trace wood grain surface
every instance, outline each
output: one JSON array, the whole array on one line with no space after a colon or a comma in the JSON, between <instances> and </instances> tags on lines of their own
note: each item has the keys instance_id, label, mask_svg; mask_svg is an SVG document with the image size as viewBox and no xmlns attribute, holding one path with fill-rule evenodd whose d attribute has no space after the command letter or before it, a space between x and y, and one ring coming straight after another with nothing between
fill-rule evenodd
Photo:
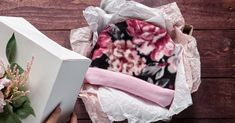
<instances>
[{"instance_id":1,"label":"wood grain surface","mask_svg":"<svg viewBox=\"0 0 235 123\"><path fill-rule=\"evenodd\" d=\"M158 0L135 0L149 6L154 7L176 1L187 23L194 25L195 30L193 35L197 38L198 47L201 56L202 68L202 83L198 91L193 96L194 105L190 107L181 113L175 116L167 123L235 123L235 0ZM18 16L26 18L29 21L46 35L61 45L69 49L70 49L69 37L70 29L81 27L87 25L83 17L82 12L87 6L99 6L100 0L23 0L0 0L0 15L5 16ZM79 98L74 109L78 115L78 119L79 123L91 123L89 117L81 100Z\"/></svg>"},{"instance_id":2,"label":"wood grain surface","mask_svg":"<svg viewBox=\"0 0 235 123\"><path fill-rule=\"evenodd\" d=\"M72 29L76 27L80 27L86 25L85 21L82 15L82 11L88 6L92 5L94 6L98 6L101 0L39 0L1 0L0 7L0 14L10 16L19 16L24 17L28 20L34 25L38 28L42 30L68 29ZM212 0L214 1L208 0L136 0L146 5L154 7L176 1L180 8L185 18L186 22L194 25L196 29L235 29L235 24L234 20L235 16L235 5L234 0Z\"/></svg>"}]
</instances>

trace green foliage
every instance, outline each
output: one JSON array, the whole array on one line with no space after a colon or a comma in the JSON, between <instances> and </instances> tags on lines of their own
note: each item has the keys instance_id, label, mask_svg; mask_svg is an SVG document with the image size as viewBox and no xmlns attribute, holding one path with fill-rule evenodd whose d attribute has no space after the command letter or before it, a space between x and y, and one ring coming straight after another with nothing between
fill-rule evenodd
<instances>
[{"instance_id":1,"label":"green foliage","mask_svg":"<svg viewBox=\"0 0 235 123\"><path fill-rule=\"evenodd\" d=\"M11 102L8 102L7 100L6 104L3 109L4 110L1 114L0 112L0 123L22 123L21 120L26 118L30 115L36 116L35 115L35 113L32 107L31 107L29 98L26 96L20 96L16 98ZM25 70L16 63L14 63L16 51L16 40L14 34L13 34L8 43L6 49L6 54L8 61L10 64L10 68L13 72L13 70L16 65L16 70L18 70L21 75L24 71ZM26 90L24 86L20 86L19 89L20 91L24 91Z\"/></svg>"},{"instance_id":2,"label":"green foliage","mask_svg":"<svg viewBox=\"0 0 235 123\"><path fill-rule=\"evenodd\" d=\"M4 107L4 112L2 113L0 113L0 123L22 123L20 119L24 119L28 117L30 115L36 116L35 115L33 108L30 106L30 102L28 97L27 96L23 96L13 101L13 103L11 104L7 102L7 103Z\"/></svg>"},{"instance_id":3,"label":"green foliage","mask_svg":"<svg viewBox=\"0 0 235 123\"><path fill-rule=\"evenodd\" d=\"M17 110L14 111L18 117L22 118L20 119L24 119L26 118L30 115L36 116L35 115L33 108L30 106L30 102L28 97L24 96L21 97L14 102L16 103L13 103L13 107L20 107L15 109Z\"/></svg>"},{"instance_id":4,"label":"green foliage","mask_svg":"<svg viewBox=\"0 0 235 123\"><path fill-rule=\"evenodd\" d=\"M20 96L22 97L17 98L19 99L13 100L12 104L14 108L18 108L22 107L22 106L25 102L29 100L28 97L24 96Z\"/></svg>"},{"instance_id":5,"label":"green foliage","mask_svg":"<svg viewBox=\"0 0 235 123\"><path fill-rule=\"evenodd\" d=\"M18 118L16 114L14 114L12 106L8 103L4 106L4 112L2 113L0 113L0 123L22 123L19 118Z\"/></svg>"},{"instance_id":6,"label":"green foliage","mask_svg":"<svg viewBox=\"0 0 235 123\"><path fill-rule=\"evenodd\" d=\"M9 63L13 63L15 58L16 50L16 41L14 33L8 42L6 49L6 55L9 62Z\"/></svg>"}]
</instances>

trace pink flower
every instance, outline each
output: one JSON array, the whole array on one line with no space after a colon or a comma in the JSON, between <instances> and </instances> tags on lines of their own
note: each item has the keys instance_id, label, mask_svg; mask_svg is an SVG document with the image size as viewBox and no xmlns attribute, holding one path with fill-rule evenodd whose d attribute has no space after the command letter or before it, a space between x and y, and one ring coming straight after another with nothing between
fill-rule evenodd
<instances>
[{"instance_id":1,"label":"pink flower","mask_svg":"<svg viewBox=\"0 0 235 123\"><path fill-rule=\"evenodd\" d=\"M0 90L1 90L6 87L10 84L10 80L6 78L2 78L1 80L0 78Z\"/></svg>"},{"instance_id":2,"label":"pink flower","mask_svg":"<svg viewBox=\"0 0 235 123\"><path fill-rule=\"evenodd\" d=\"M93 54L92 59L93 60L102 56L103 54L103 53L107 52L107 48L100 48L96 50L95 50Z\"/></svg>"},{"instance_id":3,"label":"pink flower","mask_svg":"<svg viewBox=\"0 0 235 123\"><path fill-rule=\"evenodd\" d=\"M104 31L100 33L98 39L97 43L99 47L103 48L107 48L108 47L111 42L112 44L112 40L110 36L108 36L106 30L104 30Z\"/></svg>"},{"instance_id":4,"label":"pink flower","mask_svg":"<svg viewBox=\"0 0 235 123\"><path fill-rule=\"evenodd\" d=\"M5 68L1 60L0 62L0 78L2 78L4 76L5 72Z\"/></svg>"},{"instance_id":5,"label":"pink flower","mask_svg":"<svg viewBox=\"0 0 235 123\"><path fill-rule=\"evenodd\" d=\"M139 20L133 19L129 19L131 20L127 20L127 26L128 24L127 30L128 34L132 36L133 38L133 43L134 43L141 47L137 48L137 49L141 54L148 55L150 54L152 60L155 61L159 61L164 55L169 56L171 56L175 46L173 42L165 29L162 29L152 24Z\"/></svg>"},{"instance_id":6,"label":"pink flower","mask_svg":"<svg viewBox=\"0 0 235 123\"><path fill-rule=\"evenodd\" d=\"M109 60L108 62L110 65L108 69L109 70L119 72L130 75L134 75L132 74L138 75L140 74L142 69L146 66L146 62L145 58L140 58L139 54L138 56L136 49L135 51L135 45L130 41L118 40L113 43L112 49L109 50L107 54L109 58Z\"/></svg>"},{"instance_id":7,"label":"pink flower","mask_svg":"<svg viewBox=\"0 0 235 123\"><path fill-rule=\"evenodd\" d=\"M4 96L1 90L2 89L7 85L9 85L10 82L11 81L5 78L3 78L5 73L5 69L4 65L2 61L0 61L0 112L1 114L4 110L3 109L6 104L5 99L4 101Z\"/></svg>"},{"instance_id":8,"label":"pink flower","mask_svg":"<svg viewBox=\"0 0 235 123\"><path fill-rule=\"evenodd\" d=\"M0 93L0 112L1 114L4 110L3 109L6 104L5 99L4 101L4 96L1 90Z\"/></svg>"},{"instance_id":9,"label":"pink flower","mask_svg":"<svg viewBox=\"0 0 235 123\"><path fill-rule=\"evenodd\" d=\"M154 60L159 61L164 55L167 56L172 56L173 54L173 52L175 48L175 44L171 41L163 45L161 44L158 45L158 48L157 48L153 50L150 56L152 60Z\"/></svg>"},{"instance_id":10,"label":"pink flower","mask_svg":"<svg viewBox=\"0 0 235 123\"><path fill-rule=\"evenodd\" d=\"M4 62L0 61L0 91L5 87L9 85L10 84L10 80L5 77L4 76L5 72L5 68L3 63Z\"/></svg>"},{"instance_id":11,"label":"pink flower","mask_svg":"<svg viewBox=\"0 0 235 123\"><path fill-rule=\"evenodd\" d=\"M171 73L176 73L177 71L177 67L180 62L180 57L179 56L182 52L182 47L176 47L176 50L174 51L174 55L170 57L167 61L169 65L168 67L168 71Z\"/></svg>"},{"instance_id":12,"label":"pink flower","mask_svg":"<svg viewBox=\"0 0 235 123\"><path fill-rule=\"evenodd\" d=\"M108 28L106 29L100 33L98 38L97 43L98 49L94 51L94 52L92 56L92 60L93 60L100 57L105 53L108 51L109 47L113 46L112 45L112 41L111 37L107 35L108 30L109 31L108 29L110 28Z\"/></svg>"}]
</instances>

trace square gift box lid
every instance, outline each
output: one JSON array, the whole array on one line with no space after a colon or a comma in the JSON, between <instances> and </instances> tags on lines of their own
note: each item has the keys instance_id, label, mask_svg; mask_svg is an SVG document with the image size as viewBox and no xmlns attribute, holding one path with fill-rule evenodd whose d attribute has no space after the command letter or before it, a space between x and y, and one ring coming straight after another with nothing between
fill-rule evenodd
<instances>
[{"instance_id":1,"label":"square gift box lid","mask_svg":"<svg viewBox=\"0 0 235 123\"><path fill-rule=\"evenodd\" d=\"M34 55L35 59L30 73L28 82L30 91L29 96L31 104L35 111L36 117L30 116L22 121L25 123L40 123L44 121L47 117L59 103L61 103L62 113L61 122L64 122L65 118L68 117L73 110L77 97L78 93L83 82L84 76L91 62L91 60L85 57L67 49L61 46L50 39L38 30L26 20L22 18L18 17L7 17L1 16L0 19L0 56L5 64L7 64L6 51L6 47L9 40L14 33L16 40L16 57L15 62L21 66L25 68L26 64Z\"/></svg>"}]
</instances>

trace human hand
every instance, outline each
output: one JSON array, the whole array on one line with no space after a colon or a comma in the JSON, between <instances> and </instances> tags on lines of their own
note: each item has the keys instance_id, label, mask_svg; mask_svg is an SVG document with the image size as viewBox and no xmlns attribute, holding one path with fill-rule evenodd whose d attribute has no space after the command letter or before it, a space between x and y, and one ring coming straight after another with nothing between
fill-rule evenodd
<instances>
[{"instance_id":1,"label":"human hand","mask_svg":"<svg viewBox=\"0 0 235 123\"><path fill-rule=\"evenodd\" d=\"M57 123L57 121L58 121L61 114L61 109L59 104L51 114L48 119L45 123ZM71 117L70 123L77 123L77 117L75 113L73 113Z\"/></svg>"}]
</instances>

